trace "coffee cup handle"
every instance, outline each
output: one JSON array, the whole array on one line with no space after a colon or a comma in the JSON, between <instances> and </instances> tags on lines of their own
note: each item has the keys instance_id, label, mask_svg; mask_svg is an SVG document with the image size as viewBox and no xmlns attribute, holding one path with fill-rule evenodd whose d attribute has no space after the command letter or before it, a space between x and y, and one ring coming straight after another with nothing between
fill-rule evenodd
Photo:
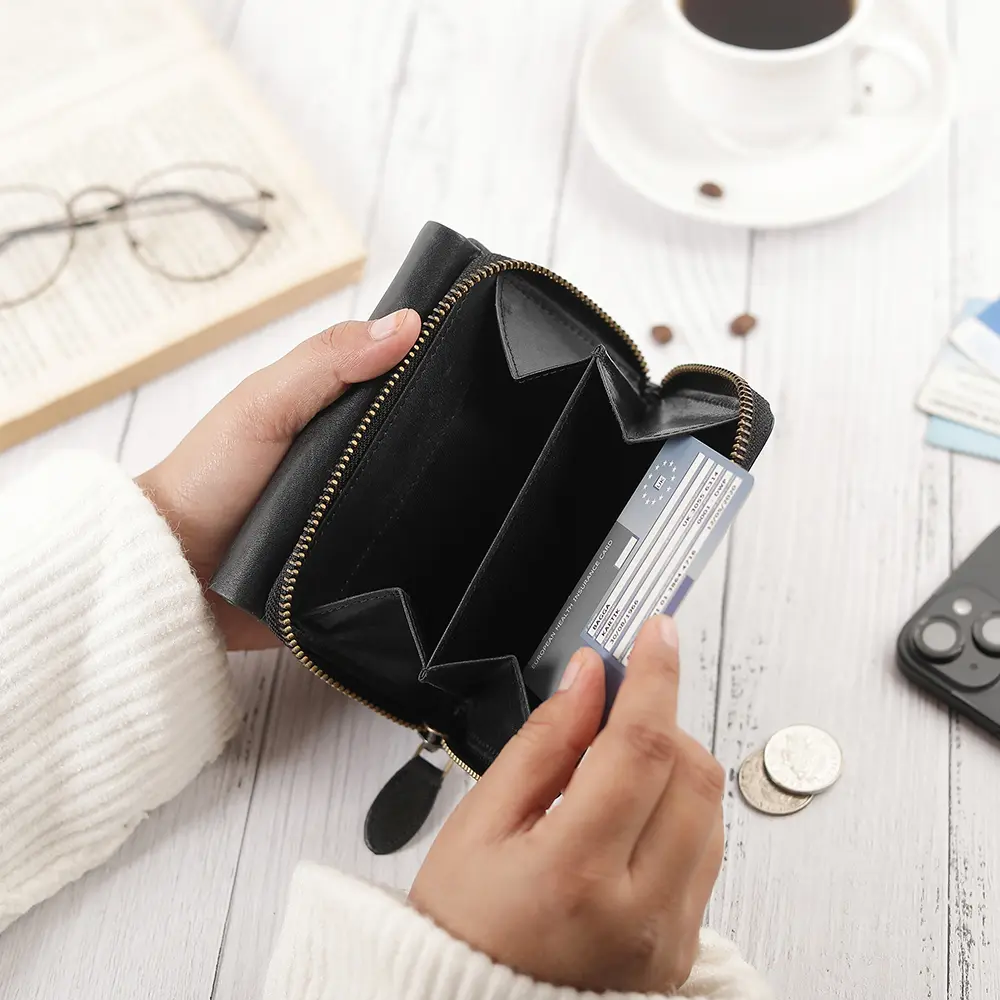
<instances>
[{"instance_id":1,"label":"coffee cup handle","mask_svg":"<svg viewBox=\"0 0 1000 1000\"><path fill-rule=\"evenodd\" d=\"M913 42L897 36L875 35L856 46L853 53L854 98L852 114L866 117L889 116L904 113L930 88L932 80L931 67L923 51Z\"/></svg>"}]
</instances>

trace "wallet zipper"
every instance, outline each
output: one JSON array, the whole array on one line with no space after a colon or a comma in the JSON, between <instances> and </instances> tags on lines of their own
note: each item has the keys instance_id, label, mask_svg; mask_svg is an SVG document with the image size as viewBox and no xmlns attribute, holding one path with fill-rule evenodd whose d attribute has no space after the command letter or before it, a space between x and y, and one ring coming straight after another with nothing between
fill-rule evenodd
<instances>
[{"instance_id":1,"label":"wallet zipper","mask_svg":"<svg viewBox=\"0 0 1000 1000\"><path fill-rule=\"evenodd\" d=\"M686 364L674 368L662 379L661 388L665 387L672 379L687 373L706 374L718 376L729 382L735 389L739 406L739 413L734 444L729 457L731 461L744 467L751 439L751 430L755 415L755 394L747 381L729 370L715 366L699 364Z\"/></svg>"},{"instance_id":2,"label":"wallet zipper","mask_svg":"<svg viewBox=\"0 0 1000 1000\"><path fill-rule=\"evenodd\" d=\"M303 530L283 571L278 598L278 628L281 639L303 665L332 688L396 724L417 731L426 739L434 730L405 721L361 697L331 677L311 659L299 644L292 625L292 604L298 575L320 525L369 429L387 400L404 384L416 361L446 316L467 293L482 281L505 271L524 271L541 275L556 283L588 307L609 327L638 363L644 384L648 379L648 365L641 351L624 329L589 297L574 285L546 267L517 259L501 258L482 265L457 281L423 321L420 333L412 349L391 374L358 426L340 457ZM731 459L739 464L746 456L753 416L753 393L746 381L721 367L693 364L676 367L664 379L661 385L686 372L711 374L726 378L736 389L740 407L737 435ZM441 747L456 765L477 780L481 776L452 751L443 735L435 733Z\"/></svg>"}]
</instances>

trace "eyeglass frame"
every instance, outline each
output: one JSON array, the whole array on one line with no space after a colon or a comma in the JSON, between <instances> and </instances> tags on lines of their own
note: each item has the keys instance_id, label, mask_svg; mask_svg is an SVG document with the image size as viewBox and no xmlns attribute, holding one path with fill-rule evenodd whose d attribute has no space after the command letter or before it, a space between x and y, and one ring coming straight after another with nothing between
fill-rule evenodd
<instances>
[{"instance_id":1,"label":"eyeglass frame","mask_svg":"<svg viewBox=\"0 0 1000 1000\"><path fill-rule=\"evenodd\" d=\"M201 168L225 171L243 178L255 190L258 204L277 199L274 192L262 186L243 169L231 165L208 161L192 161L175 164L140 176L128 193L111 185L96 184L85 186L66 198L54 189L38 185L12 185L0 187L0 199L7 192L39 192L62 204L66 213L66 218L0 233L0 256L10 243L19 238L64 231L69 234L69 243L51 276L40 286L28 294L11 300L0 299L0 311L22 305L40 296L55 284L65 269L76 246L78 231L110 224L128 224L127 207L155 198L189 196L209 210L228 219L239 228L252 233L253 237L239 256L225 267L206 275L178 275L159 267L144 257L133 234L126 232L126 238L133 255L147 270L173 281L188 283L199 283L216 280L233 272L247 259L269 228L261 210L260 217L254 217L226 202L218 201L198 191L186 189L163 190L140 197L135 194L146 184L159 176L176 171ZM73 205L82 198L95 193L111 194L117 200L88 217L74 214Z\"/></svg>"}]
</instances>

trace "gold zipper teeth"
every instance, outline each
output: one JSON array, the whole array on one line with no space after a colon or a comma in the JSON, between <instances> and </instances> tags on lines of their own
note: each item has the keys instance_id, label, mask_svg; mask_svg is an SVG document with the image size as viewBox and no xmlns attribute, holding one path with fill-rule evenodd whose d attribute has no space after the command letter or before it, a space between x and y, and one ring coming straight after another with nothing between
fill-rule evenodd
<instances>
[{"instance_id":1,"label":"gold zipper teeth","mask_svg":"<svg viewBox=\"0 0 1000 1000\"><path fill-rule=\"evenodd\" d=\"M311 672L337 691L401 726L415 730L419 727L388 712L334 680L312 660L299 644L291 623L292 602L296 579L323 517L364 434L384 402L402 378L403 374L452 307L476 284L503 269L500 264L511 266L516 262L501 261L489 264L455 285L423 321L421 332L410 351L386 382L349 441L315 507L294 549L279 592L279 629L283 640L293 654ZM447 746L446 740L442 740L442 747L455 763L475 778L480 777Z\"/></svg>"},{"instance_id":2,"label":"gold zipper teeth","mask_svg":"<svg viewBox=\"0 0 1000 1000\"><path fill-rule=\"evenodd\" d=\"M528 262L512 262L517 264L517 269L523 269L545 276L568 291L580 300L601 318L603 322L611 328L619 339L627 346L635 358L640 368L644 382L649 379L648 365L644 356L641 351L623 327L595 302L573 284L551 270L540 265L532 264Z\"/></svg>"},{"instance_id":3,"label":"gold zipper teeth","mask_svg":"<svg viewBox=\"0 0 1000 1000\"><path fill-rule=\"evenodd\" d=\"M400 726L419 731L422 727L399 718L360 696L333 679L309 657L299 644L291 623L292 605L296 581L313 539L355 453L381 407L403 379L404 375L444 319L461 298L484 279L509 270L522 270L545 276L578 298L607 325L630 351L639 365L644 383L648 378L648 365L637 345L622 327L591 299L570 282L547 268L528 262L505 258L488 263L457 282L425 318L415 344L389 377L352 436L340 457L293 550L283 575L278 597L278 629L285 644L303 665L332 688ZM732 457L737 462L745 459L749 438L748 426L752 421L753 395L745 381L723 369L710 366L688 365L674 369L662 382L684 371L700 371L724 376L736 385L743 412L744 386L748 395L750 417L745 431L742 416ZM481 776L454 753L442 737L441 747L460 768L477 780Z\"/></svg>"},{"instance_id":4,"label":"gold zipper teeth","mask_svg":"<svg viewBox=\"0 0 1000 1000\"><path fill-rule=\"evenodd\" d=\"M691 372L716 375L731 383L736 389L739 406L739 413L733 447L729 458L735 463L745 467L751 438L751 431L755 413L755 394L746 380L730 371L716 366L697 364L686 364L673 369L662 379L661 388L674 378L685 373Z\"/></svg>"},{"instance_id":5,"label":"gold zipper teeth","mask_svg":"<svg viewBox=\"0 0 1000 1000\"><path fill-rule=\"evenodd\" d=\"M454 763L461 769L477 781L480 779L481 775L473 769L453 752L445 739L442 739L440 746Z\"/></svg>"}]
</instances>

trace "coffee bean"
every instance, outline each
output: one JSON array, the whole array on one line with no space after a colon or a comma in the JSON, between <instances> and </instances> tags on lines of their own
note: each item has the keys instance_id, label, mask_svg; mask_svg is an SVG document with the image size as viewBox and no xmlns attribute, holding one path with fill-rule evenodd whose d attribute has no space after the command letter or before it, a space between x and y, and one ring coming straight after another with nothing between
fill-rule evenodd
<instances>
[{"instance_id":1,"label":"coffee bean","mask_svg":"<svg viewBox=\"0 0 1000 1000\"><path fill-rule=\"evenodd\" d=\"M657 343L665 344L671 341L673 337L673 331L668 325L656 325L652 327L651 333L654 339Z\"/></svg>"},{"instance_id":2,"label":"coffee bean","mask_svg":"<svg viewBox=\"0 0 1000 1000\"><path fill-rule=\"evenodd\" d=\"M732 334L739 336L744 336L754 329L757 324L757 319L750 314L746 313L737 317L731 322L730 327Z\"/></svg>"},{"instance_id":3,"label":"coffee bean","mask_svg":"<svg viewBox=\"0 0 1000 1000\"><path fill-rule=\"evenodd\" d=\"M723 197L724 192L722 187L716 183L712 182L705 182L700 186L699 191L702 195L709 198L718 199Z\"/></svg>"}]
</instances>

